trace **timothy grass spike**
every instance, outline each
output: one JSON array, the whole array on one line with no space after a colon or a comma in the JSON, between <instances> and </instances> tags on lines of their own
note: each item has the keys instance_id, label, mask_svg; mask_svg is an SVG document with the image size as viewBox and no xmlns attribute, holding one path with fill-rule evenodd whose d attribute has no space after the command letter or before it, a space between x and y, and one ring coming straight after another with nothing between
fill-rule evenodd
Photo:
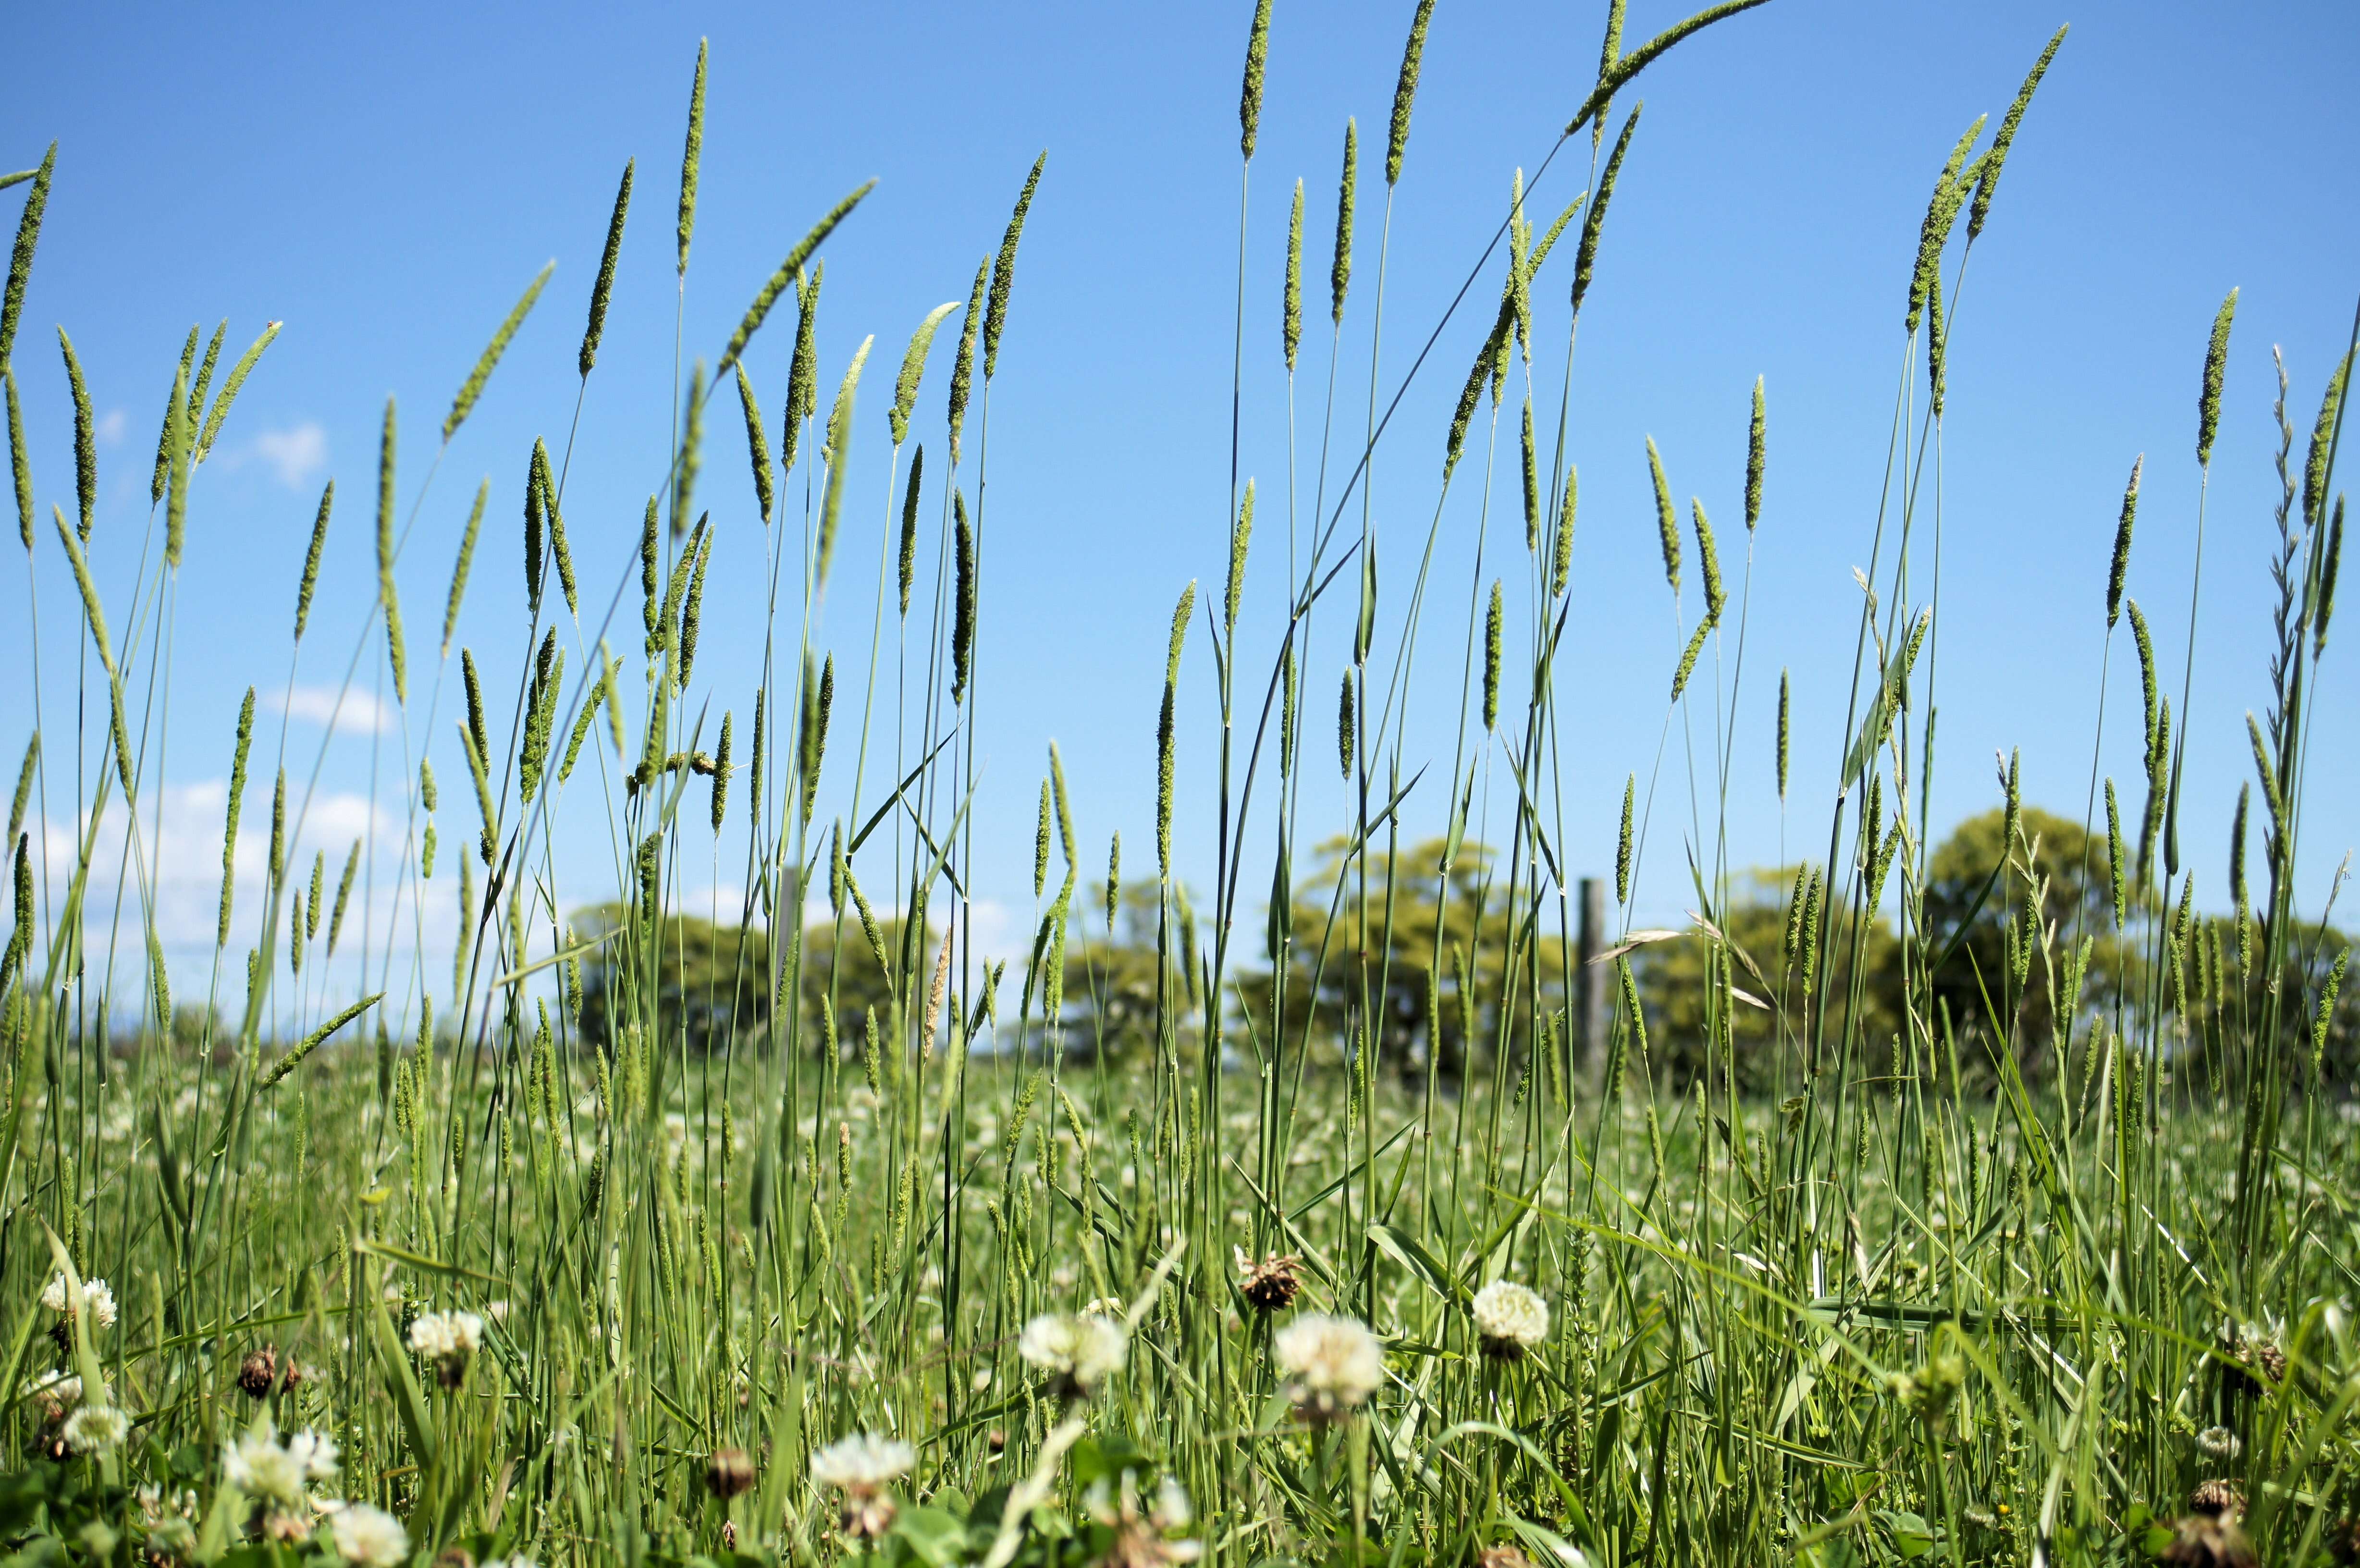
<instances>
[{"instance_id":1,"label":"timothy grass spike","mask_svg":"<svg viewBox=\"0 0 2360 1568\"><path fill-rule=\"evenodd\" d=\"M961 492L955 488L953 496L955 522L953 663L952 698L955 704L963 702L969 679L977 604L975 537Z\"/></svg>"},{"instance_id":2,"label":"timothy grass spike","mask_svg":"<svg viewBox=\"0 0 2360 1568\"><path fill-rule=\"evenodd\" d=\"M1503 622L1502 590L1501 581L1496 578L1491 585L1485 626L1485 645L1481 713L1486 732L1495 730L1498 718Z\"/></svg>"},{"instance_id":3,"label":"timothy grass spike","mask_svg":"<svg viewBox=\"0 0 2360 1568\"><path fill-rule=\"evenodd\" d=\"M1045 163L1045 150L1036 158L1008 223L992 270L981 340L985 379L988 383L995 374L1000 343L1005 328L1007 310L1012 291L1013 267L1023 227Z\"/></svg>"},{"instance_id":4,"label":"timothy grass spike","mask_svg":"<svg viewBox=\"0 0 2360 1568\"><path fill-rule=\"evenodd\" d=\"M1263 96L1269 28L1272 11L1272 0L1258 0L1251 27L1241 89L1240 113L1241 158L1249 163L1254 154Z\"/></svg>"},{"instance_id":5,"label":"timothy grass spike","mask_svg":"<svg viewBox=\"0 0 2360 1568\"><path fill-rule=\"evenodd\" d=\"M1627 117L1600 176L1596 191L1586 210L1577 251L1575 272L1570 292L1571 311L1578 318L1593 278L1595 262L1605 217L1614 191L1618 177L1644 103L1635 106Z\"/></svg>"},{"instance_id":6,"label":"timothy grass spike","mask_svg":"<svg viewBox=\"0 0 2360 1568\"><path fill-rule=\"evenodd\" d=\"M93 413L82 369L69 336L61 326L57 330L75 413L76 484L78 505L78 533L86 545L93 530L97 495L97 461Z\"/></svg>"},{"instance_id":7,"label":"timothy grass spike","mask_svg":"<svg viewBox=\"0 0 2360 1568\"><path fill-rule=\"evenodd\" d=\"M2210 337L2200 389L2197 458L2200 467L2209 467L2219 422L2220 403L2225 374L2225 365L2239 289L2232 288L2218 309Z\"/></svg>"},{"instance_id":8,"label":"timothy grass spike","mask_svg":"<svg viewBox=\"0 0 2360 1568\"><path fill-rule=\"evenodd\" d=\"M1301 334L1301 270L1305 183L1298 178L1294 188L1284 270L1282 317L1282 340L1285 367L1291 375L1295 370Z\"/></svg>"},{"instance_id":9,"label":"timothy grass spike","mask_svg":"<svg viewBox=\"0 0 2360 1568\"><path fill-rule=\"evenodd\" d=\"M1622 801L1615 863L1617 902L1627 907L1630 899L1632 874L1635 798L1635 772L1626 777L1626 788Z\"/></svg>"},{"instance_id":10,"label":"timothy grass spike","mask_svg":"<svg viewBox=\"0 0 2360 1568\"><path fill-rule=\"evenodd\" d=\"M455 396L441 429L443 441L448 442L471 413L489 378L553 271L554 260L546 263L497 328Z\"/></svg>"},{"instance_id":11,"label":"timothy grass spike","mask_svg":"<svg viewBox=\"0 0 2360 1568\"><path fill-rule=\"evenodd\" d=\"M1396 186L1400 179L1425 46L1435 0L1418 0L1400 69L1391 117L1386 163L1386 180L1389 188Z\"/></svg>"},{"instance_id":12,"label":"timothy grass spike","mask_svg":"<svg viewBox=\"0 0 2360 1568\"><path fill-rule=\"evenodd\" d=\"M918 516L925 448L921 444L914 449L905 487L900 530L897 580L899 615L906 621L914 581Z\"/></svg>"},{"instance_id":13,"label":"timothy grass spike","mask_svg":"<svg viewBox=\"0 0 2360 1568\"><path fill-rule=\"evenodd\" d=\"M734 366L781 294L795 281L817 248L877 185L873 178L844 197L820 219L791 250L756 296L731 337L717 365L716 376Z\"/></svg>"},{"instance_id":14,"label":"timothy grass spike","mask_svg":"<svg viewBox=\"0 0 2360 1568\"><path fill-rule=\"evenodd\" d=\"M1766 411L1764 376L1758 376L1753 392L1744 496L1744 517L1749 535L1756 529L1760 516L1764 481L1766 470Z\"/></svg>"},{"instance_id":15,"label":"timothy grass spike","mask_svg":"<svg viewBox=\"0 0 2360 1568\"><path fill-rule=\"evenodd\" d=\"M2124 599L2144 459L2142 452L2136 460L2125 488L2112 554L2106 604L2106 620L2109 632L2116 626Z\"/></svg>"},{"instance_id":16,"label":"timothy grass spike","mask_svg":"<svg viewBox=\"0 0 2360 1568\"><path fill-rule=\"evenodd\" d=\"M273 320L235 362L219 394L214 397L203 421L192 460L201 464L209 454L229 411L243 386L262 354L275 339L283 323Z\"/></svg>"},{"instance_id":17,"label":"timothy grass spike","mask_svg":"<svg viewBox=\"0 0 2360 1568\"><path fill-rule=\"evenodd\" d=\"M58 146L53 140L32 178L32 187L22 208L4 293L0 293L0 367L9 364L51 185Z\"/></svg>"},{"instance_id":18,"label":"timothy grass spike","mask_svg":"<svg viewBox=\"0 0 2360 1568\"><path fill-rule=\"evenodd\" d=\"M577 357L578 374L585 379L594 367L603 334L616 275L635 174L635 158L628 159L616 196L599 269L595 279L585 333Z\"/></svg>"},{"instance_id":19,"label":"timothy grass spike","mask_svg":"<svg viewBox=\"0 0 2360 1568\"><path fill-rule=\"evenodd\" d=\"M1995 188L2018 128L2037 89L2065 38L2069 27L2060 26L2046 45L2001 121L1989 149L1981 160L1969 212L1968 239L1970 245L1979 236L1986 222Z\"/></svg>"},{"instance_id":20,"label":"timothy grass spike","mask_svg":"<svg viewBox=\"0 0 2360 1568\"><path fill-rule=\"evenodd\" d=\"M834 550L846 476L849 467L854 401L861 373L874 339L873 334L863 339L841 381L828 425L827 443L824 454L827 466L827 477L819 530L814 586L824 591Z\"/></svg>"},{"instance_id":21,"label":"timothy grass spike","mask_svg":"<svg viewBox=\"0 0 2360 1568\"><path fill-rule=\"evenodd\" d=\"M767 526L772 521L774 496L774 477L771 466L767 436L757 400L742 362L733 368L746 430L750 467L761 521Z\"/></svg>"},{"instance_id":22,"label":"timothy grass spike","mask_svg":"<svg viewBox=\"0 0 2360 1568\"><path fill-rule=\"evenodd\" d=\"M907 440L910 419L933 342L943 321L960 302L952 299L936 306L922 321L910 341L897 379L894 401L890 416L893 444L898 447Z\"/></svg>"},{"instance_id":23,"label":"timothy grass spike","mask_svg":"<svg viewBox=\"0 0 2360 1568\"><path fill-rule=\"evenodd\" d=\"M709 40L701 38L693 86L683 156L676 232L677 245L677 274L684 281L694 223L705 108L706 78Z\"/></svg>"},{"instance_id":24,"label":"timothy grass spike","mask_svg":"<svg viewBox=\"0 0 2360 1568\"><path fill-rule=\"evenodd\" d=\"M1335 245L1331 268L1331 314L1333 322L1339 326L1350 278L1357 176L1357 120L1348 117L1338 191Z\"/></svg>"},{"instance_id":25,"label":"timothy grass spike","mask_svg":"<svg viewBox=\"0 0 2360 1568\"><path fill-rule=\"evenodd\" d=\"M397 409L394 398L388 397L381 430L377 511L377 542L379 595L387 632L388 661L399 702L406 704L406 657L395 575L396 543L394 528L397 441Z\"/></svg>"},{"instance_id":26,"label":"timothy grass spike","mask_svg":"<svg viewBox=\"0 0 2360 1568\"><path fill-rule=\"evenodd\" d=\"M1552 597L1563 596L1568 584L1574 541L1578 492L1578 472L1573 464L1568 463L1558 515L1551 580Z\"/></svg>"},{"instance_id":27,"label":"timothy grass spike","mask_svg":"<svg viewBox=\"0 0 2360 1568\"><path fill-rule=\"evenodd\" d=\"M782 476L792 472L796 460L803 425L809 420L815 408L816 358L816 310L825 271L824 261L797 278L798 323L791 361L790 379L782 426L780 473Z\"/></svg>"},{"instance_id":28,"label":"timothy grass spike","mask_svg":"<svg viewBox=\"0 0 2360 1568\"><path fill-rule=\"evenodd\" d=\"M236 844L243 792L246 780L256 697L255 688L249 686L244 698L238 720L226 806L223 855L223 877L217 920L217 948L226 948L234 904Z\"/></svg>"},{"instance_id":29,"label":"timothy grass spike","mask_svg":"<svg viewBox=\"0 0 2360 1568\"><path fill-rule=\"evenodd\" d=\"M1680 584L1681 547L1676 513L1659 452L1651 436L1647 436L1646 446L1659 528L1659 537L1667 583L1677 597Z\"/></svg>"}]
</instances>

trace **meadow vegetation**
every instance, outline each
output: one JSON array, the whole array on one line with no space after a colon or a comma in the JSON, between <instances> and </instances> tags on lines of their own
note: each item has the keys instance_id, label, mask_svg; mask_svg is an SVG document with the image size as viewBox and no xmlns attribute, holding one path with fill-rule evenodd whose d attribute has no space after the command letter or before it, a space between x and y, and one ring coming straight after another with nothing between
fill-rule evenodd
<instances>
[{"instance_id":1,"label":"meadow vegetation","mask_svg":"<svg viewBox=\"0 0 2360 1568\"><path fill-rule=\"evenodd\" d=\"M232 756L219 941L209 985L176 995L151 901L158 845L141 819L164 774L176 585L183 550L215 549L202 469L276 325L224 365L224 333L191 332L159 425L146 548L135 576L94 572L92 405L63 328L72 452L32 452L6 376L27 616L80 620L71 669L17 664L40 728L25 749L8 825L14 920L0 961L0 1530L10 1564L2254 1563L2360 1561L2360 1163L2333 907L2299 908L2296 870L2344 502L2333 488L2350 345L2282 366L2268 704L2243 721L2191 712L2195 584L2130 594L2143 483L2202 493L2235 315L2189 347L2195 439L2128 479L2111 576L2087 604L2142 675L2136 776L2102 777L2077 814L2041 811L2005 761L1989 806L1939 844L1926 813L1938 661L1944 356L2002 174L2063 30L1933 169L1914 269L1893 280L1903 368L1872 535L1840 757L1790 757L1785 675L1746 667L1749 570L1775 548L1773 389L1757 383L1739 516L1681 506L1654 445L1588 461L1649 465L1683 658L1646 675L1688 744L1694 779L1633 769L1620 822L1567 822L1567 735L1581 702L1557 651L1587 581L1578 546L1575 343L1629 147L1636 77L1755 0L1718 5L1643 42L1612 0L1595 82L1537 169L1581 188L1527 212L1520 173L1496 232L1470 236L1470 302L1386 345L1384 365L1455 376L1457 414L1430 438L1393 422L1397 381L1336 385L1337 344L1380 342L1394 188L1416 167L1411 128L1430 0L1419 0L1379 162L1346 128L1332 248L1319 189L1296 181L1283 271L1244 244L1270 1L1239 23L1249 43L1241 103L1239 375L1285 376L1289 474L1232 483L1227 559L1178 584L1156 729L1157 835L1086 841L1054 746L1042 757L1033 922L1012 956L980 950L971 918L978 735L1022 720L978 678L996 620L1027 587L992 573L988 448L1029 204L1054 160L1011 172L1013 213L954 299L845 367L817 363L824 248L866 186L797 239L735 333L664 391L670 471L651 475L635 540L600 542L567 527L570 444L511 453L508 482L453 499L432 473L530 310L555 308L534 279L442 416L386 407L377 474L322 496L308 554L272 568L291 609L295 665L384 683L400 721L388 842L290 854L318 765L257 731L251 689L235 736L173 735L173 761ZM625 245L665 244L689 288L706 62L698 53L675 210L624 169L577 368L585 391ZM1765 735L1775 712L1777 788L1815 844L1803 865L1751 869L1718 817L1740 714ZM523 524L522 636L512 690L453 644L464 595L520 592L469 570L481 531ZM696 665L707 592L762 595L768 637L752 692L716 691ZM0 365L49 352L23 317L56 150L22 177ZM2230 737L2248 782L2234 823L2182 822L2191 736ZM1176 874L1178 758L1217 768L1209 883ZM1694 907L1682 931L1635 929L1624 913L1643 858L1687 855ZM367 600L313 602L330 528L374 527L378 580ZM240 820L270 801L261 940L230 943ZM731 819L749 823L741 908L698 909L681 895ZM880 584L877 623L829 644L814 632L831 573L868 569ZM456 882L463 938L451 971L411 939ZM1442 659L1459 683L1456 712L1413 712L1415 662ZM1616 852L1603 931L1579 931L1584 865ZM707 427L743 419L751 474L701 462ZM1445 539L1438 492L1480 490L1483 531ZM706 576L724 529L756 539L765 570ZM397 884L390 921L353 917L356 869ZM1342 821L1301 809L1306 769L1349 785ZM889 449L853 440L856 397L890 399ZM1283 302L1279 343L1247 343L1250 299ZM1262 646L1240 633L1248 596L1286 607ZM1218 727L1185 723L1183 685L1218 696Z\"/></svg>"}]
</instances>

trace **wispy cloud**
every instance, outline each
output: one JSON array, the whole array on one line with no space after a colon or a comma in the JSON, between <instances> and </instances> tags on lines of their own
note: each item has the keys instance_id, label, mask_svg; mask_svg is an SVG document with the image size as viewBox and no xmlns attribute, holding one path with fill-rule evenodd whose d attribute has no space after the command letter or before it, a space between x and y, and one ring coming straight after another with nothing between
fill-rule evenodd
<instances>
[{"instance_id":1,"label":"wispy cloud","mask_svg":"<svg viewBox=\"0 0 2360 1568\"><path fill-rule=\"evenodd\" d=\"M120 443L127 429L127 417L124 409L116 408L109 410L95 422L94 430L101 443L111 446Z\"/></svg>"},{"instance_id":2,"label":"wispy cloud","mask_svg":"<svg viewBox=\"0 0 2360 1568\"><path fill-rule=\"evenodd\" d=\"M388 734L397 726L394 710L369 692L355 690L345 691L340 700L336 690L322 686L299 685L273 702L291 719L329 727L341 734Z\"/></svg>"},{"instance_id":3,"label":"wispy cloud","mask_svg":"<svg viewBox=\"0 0 2360 1568\"><path fill-rule=\"evenodd\" d=\"M325 430L318 422L307 420L285 430L264 430L252 441L253 455L268 466L281 484L291 489L308 489L314 479L327 469L328 443Z\"/></svg>"}]
</instances>

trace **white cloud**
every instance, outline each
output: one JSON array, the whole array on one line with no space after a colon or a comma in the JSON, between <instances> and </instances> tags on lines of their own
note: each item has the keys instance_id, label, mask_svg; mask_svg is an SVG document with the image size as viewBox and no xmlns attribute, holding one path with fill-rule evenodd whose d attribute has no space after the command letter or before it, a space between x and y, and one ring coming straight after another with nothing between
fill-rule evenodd
<instances>
[{"instance_id":1,"label":"white cloud","mask_svg":"<svg viewBox=\"0 0 2360 1568\"><path fill-rule=\"evenodd\" d=\"M291 489L308 489L313 479L325 470L328 461L327 433L318 422L307 420L287 430L266 430L254 438L253 453L272 469L281 484Z\"/></svg>"},{"instance_id":2,"label":"white cloud","mask_svg":"<svg viewBox=\"0 0 2360 1568\"><path fill-rule=\"evenodd\" d=\"M370 693L356 689L345 691L340 701L336 691L328 687L298 685L280 698L272 698L272 703L292 719L333 728L338 733L365 735L391 733L396 727L395 709Z\"/></svg>"},{"instance_id":3,"label":"white cloud","mask_svg":"<svg viewBox=\"0 0 2360 1568\"><path fill-rule=\"evenodd\" d=\"M101 443L111 446L120 443L127 429L127 417L124 409L117 408L111 409L95 422L94 431Z\"/></svg>"}]
</instances>

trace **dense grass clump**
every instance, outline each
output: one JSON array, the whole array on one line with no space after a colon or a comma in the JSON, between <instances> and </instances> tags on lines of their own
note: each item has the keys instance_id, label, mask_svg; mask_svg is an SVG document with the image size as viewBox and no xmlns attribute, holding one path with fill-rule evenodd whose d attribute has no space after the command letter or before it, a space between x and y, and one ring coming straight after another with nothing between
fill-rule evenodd
<instances>
[{"instance_id":1,"label":"dense grass clump","mask_svg":"<svg viewBox=\"0 0 2360 1568\"><path fill-rule=\"evenodd\" d=\"M2349 350L2301 425L2280 367L2277 586L2266 708L2247 717L2229 875L2199 905L2179 805L2190 739L2195 583L2187 626L2141 607L2136 514L2171 465L2131 465L2109 582L2090 585L2112 633L2125 623L2142 679L2138 776L2092 767L2080 821L2024 800L2005 760L1988 812L1930 843L1922 807L1932 754L1940 608L1909 570L1932 527L1958 282L2061 29L1988 137L1980 119L1939 164L1910 278L1895 281L1909 367L1897 391L1839 758L1790 757L1787 680L1775 702L1781 800L1828 814L1824 854L1766 873L1691 822L1696 913L1683 931L1630 929L1659 770L1629 778L1618 822L1568 824L1557 640L1586 584L1576 554L1575 336L1637 122L1615 101L1681 39L1759 1L1718 5L1633 49L1612 5L1595 84L1530 180L1520 177L1470 284L1489 321L1445 317L1418 351L1474 354L1444 441L1440 493L1498 470L1524 527L1478 538L1462 622L1439 575L1437 496L1425 539L1393 540L1381 613L1373 457L1400 386L1337 386L1338 346L1358 325L1357 128L1348 123L1316 458L1294 473L1305 187L1295 184L1283 278L1250 267L1245 233L1272 5L1252 11L1241 100L1238 385L1249 290L1278 291L1290 474L1258 489L1233 459L1219 594L1175 583L1155 755L1153 858L1085 840L1053 745L1033 822L1035 924L1013 956L973 937L978 730L1022 723L995 706L977 650L1024 585L994 579L986 495L992 388L1045 156L969 283L945 274L892 381L890 452L855 450L873 336L841 371L817 363L826 212L664 405L639 538L619 555L568 536L570 441L512 454L524 481L524 632L512 649L453 647L490 485L476 492L448 577L422 579L432 478L397 406L384 413L374 601L314 604L328 491L301 562L286 562L296 658L383 672L399 719L390 841L311 849L314 764L240 708L208 985L175 996L150 892L158 846L130 808L161 788L175 586L193 481L276 330L217 375L224 332L192 332L170 381L150 500L163 525L130 582L100 582L89 401L69 339L77 513L37 505L67 455L29 452L7 375L13 478L34 612L79 617L93 659L21 670L47 731L28 737L7 824L15 920L0 962L0 1530L11 1563L2347 1563L2360 1557L2352 1026L2337 1012L2347 954L2328 910L2300 909L2295 869L2344 501L2334 488ZM1692 798L1726 800L1756 542L1774 549L1771 388L1754 387L1742 534L1685 508L1652 440L1644 450L1682 653L1662 679L1669 726L1700 741ZM757 593L768 608L749 702L702 684L696 657L706 593ZM1407 158L1430 1L1417 6L1397 80L1374 256L1359 272L1380 342L1392 198ZM858 496L881 479L877 621L845 647L821 646L825 581L869 544ZM1174 866L1175 769L1205 747L1217 784L1214 881L1185 887ZM743 906L690 909L680 888L727 822L749 824ZM0 365L16 343L54 159L32 170L0 318ZM586 389L629 230L635 162L617 194L576 360ZM232 951L240 826L269 792L260 941ZM458 388L435 434L446 447L481 399L551 274L534 278ZM727 495L701 463L716 396L735 396L751 486ZM688 288L707 58L697 54L673 238ZM2193 465L2207 482L2234 292L2191 381L2201 389ZM1419 649L1459 667L1455 715L1413 713ZM429 974L412 939L454 879L454 966ZM1551 163L1589 152L1587 191L1551 215L1524 205ZM612 884L587 898L552 845L605 833ZM721 529L762 542L761 577L707 573ZM442 640L405 635L399 595L442 594ZM1341 820L1314 822L1304 768L1337 767ZM1616 837L1612 902L1567 850ZM1251 648L1249 598L1286 606L1276 641ZM1210 681L1217 733L1183 720L1183 690ZM1404 835L1404 801L1440 800L1429 833Z\"/></svg>"}]
</instances>

